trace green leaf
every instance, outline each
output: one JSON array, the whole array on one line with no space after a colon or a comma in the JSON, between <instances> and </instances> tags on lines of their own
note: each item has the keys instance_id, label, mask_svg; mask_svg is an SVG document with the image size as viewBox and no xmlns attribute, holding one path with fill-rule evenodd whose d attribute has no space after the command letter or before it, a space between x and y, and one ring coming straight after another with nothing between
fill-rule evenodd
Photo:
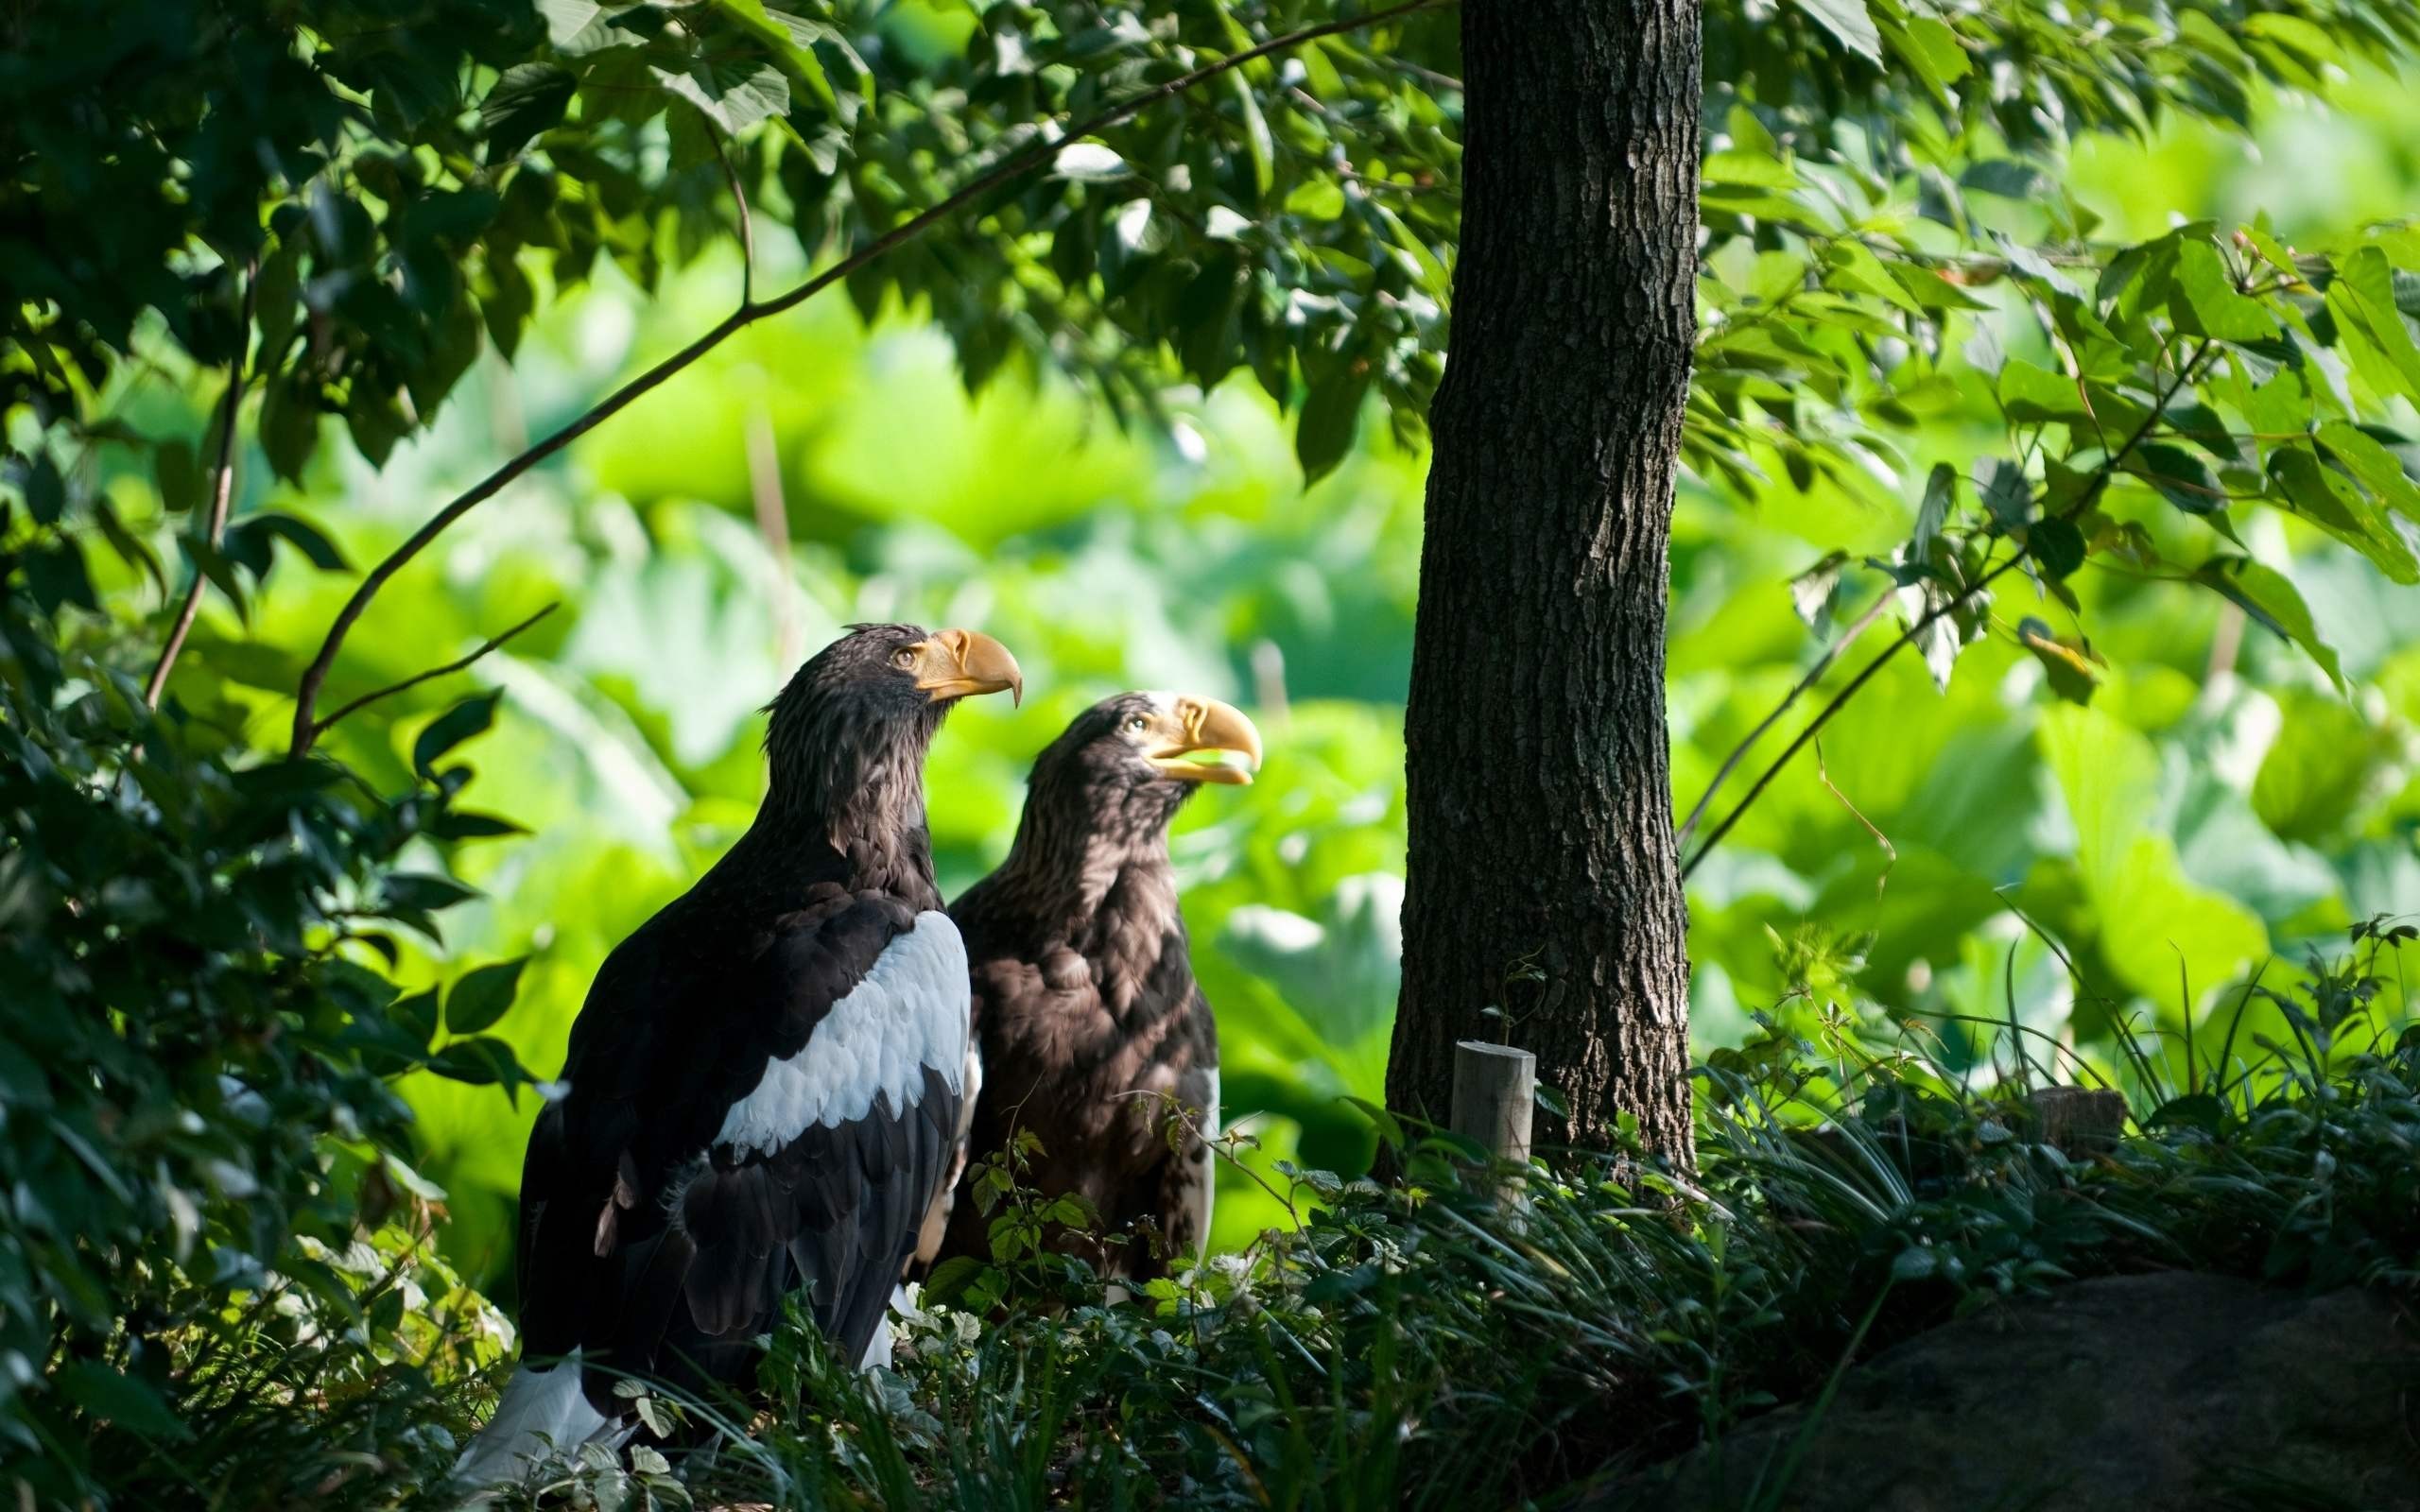
<instances>
[{"instance_id":1,"label":"green leaf","mask_svg":"<svg viewBox=\"0 0 2420 1512\"><path fill-rule=\"evenodd\" d=\"M562 121L577 87L577 78L570 69L549 61L518 64L503 72L480 107L481 121L486 132L489 162L494 163L516 154L528 141Z\"/></svg>"},{"instance_id":2,"label":"green leaf","mask_svg":"<svg viewBox=\"0 0 2420 1512\"><path fill-rule=\"evenodd\" d=\"M426 911L444 908L477 896L474 890L447 878L424 873L395 872L382 880L382 893L389 907Z\"/></svg>"},{"instance_id":3,"label":"green leaf","mask_svg":"<svg viewBox=\"0 0 2420 1512\"><path fill-rule=\"evenodd\" d=\"M2361 553L2392 579L2402 584L2420 582L2420 559L2351 479L2325 464L2312 447L2296 443L2272 452L2270 473L2298 513Z\"/></svg>"},{"instance_id":4,"label":"green leaf","mask_svg":"<svg viewBox=\"0 0 2420 1512\"><path fill-rule=\"evenodd\" d=\"M2221 481L2202 455L2167 442L2146 442L2135 447L2128 472L2147 482L2179 509L2197 516L2207 516L2223 509L2229 501Z\"/></svg>"},{"instance_id":5,"label":"green leaf","mask_svg":"<svg viewBox=\"0 0 2420 1512\"><path fill-rule=\"evenodd\" d=\"M2062 422L2090 424L2090 414L2076 382L2019 359L2007 359L1999 373L1998 395L2010 420L2018 423Z\"/></svg>"},{"instance_id":6,"label":"green leaf","mask_svg":"<svg viewBox=\"0 0 2420 1512\"><path fill-rule=\"evenodd\" d=\"M445 1005L445 1027L457 1035L471 1035L485 1030L500 1020L512 1005L527 957L524 956L476 968L458 980L448 993Z\"/></svg>"},{"instance_id":7,"label":"green leaf","mask_svg":"<svg viewBox=\"0 0 2420 1512\"><path fill-rule=\"evenodd\" d=\"M425 781L435 779L434 763L461 743L490 729L502 695L500 690L477 695L461 701L426 726L414 743L413 770Z\"/></svg>"},{"instance_id":8,"label":"green leaf","mask_svg":"<svg viewBox=\"0 0 2420 1512\"><path fill-rule=\"evenodd\" d=\"M2005 458L1987 457L1976 463L1974 476L1979 494L1994 518L2004 529L2014 529L2028 524L2034 512L2033 489L2022 463Z\"/></svg>"},{"instance_id":9,"label":"green leaf","mask_svg":"<svg viewBox=\"0 0 2420 1512\"><path fill-rule=\"evenodd\" d=\"M1298 420L1296 453L1307 485L1333 472L1351 449L1363 402L1372 387L1366 370L1357 372L1350 365L1340 365L1313 383Z\"/></svg>"},{"instance_id":10,"label":"green leaf","mask_svg":"<svg viewBox=\"0 0 2420 1512\"><path fill-rule=\"evenodd\" d=\"M2333 456L2389 508L2410 521L2420 523L2420 490L2408 476L2399 458L2371 436L2341 421L2330 421L2320 425L2316 438L2325 452Z\"/></svg>"},{"instance_id":11,"label":"green leaf","mask_svg":"<svg viewBox=\"0 0 2420 1512\"><path fill-rule=\"evenodd\" d=\"M1946 463L1937 463L1930 471L1922 501L1918 509L1910 543L1910 560L1919 563L1929 561L1933 544L1938 540L1954 506L1959 478L1955 469Z\"/></svg>"},{"instance_id":12,"label":"green leaf","mask_svg":"<svg viewBox=\"0 0 2420 1512\"><path fill-rule=\"evenodd\" d=\"M2257 771L2251 795L2254 811L2275 835L2290 842L2319 842L2341 831L2364 802L2382 762L2392 754L2392 745L2353 708L2339 700L2307 695L2290 699L2277 732Z\"/></svg>"},{"instance_id":13,"label":"green leaf","mask_svg":"<svg viewBox=\"0 0 2420 1512\"><path fill-rule=\"evenodd\" d=\"M164 508L172 513L188 513L203 506L206 497L204 474L192 444L182 438L171 438L157 444L153 455L154 479Z\"/></svg>"},{"instance_id":14,"label":"green leaf","mask_svg":"<svg viewBox=\"0 0 2420 1512\"><path fill-rule=\"evenodd\" d=\"M2326 293L2327 306L2340 321L2363 334L2383 354L2402 379L2406 397L2420 404L2420 345L2416 345L2396 306L2393 270L2381 249L2368 245L2342 262Z\"/></svg>"},{"instance_id":15,"label":"green leaf","mask_svg":"<svg viewBox=\"0 0 2420 1512\"><path fill-rule=\"evenodd\" d=\"M957 1255L942 1262L934 1267L920 1288L919 1298L922 1305L950 1305L964 1296L969 1286L989 1268L980 1261L972 1256Z\"/></svg>"},{"instance_id":16,"label":"green leaf","mask_svg":"<svg viewBox=\"0 0 2420 1512\"><path fill-rule=\"evenodd\" d=\"M734 136L766 119L781 116L788 112L788 88L786 77L769 62L743 58L702 58L690 60L680 71L655 65L651 70L666 91L692 103L727 136Z\"/></svg>"},{"instance_id":17,"label":"green leaf","mask_svg":"<svg viewBox=\"0 0 2420 1512\"><path fill-rule=\"evenodd\" d=\"M91 1415L147 1438L176 1440L191 1436L165 1399L152 1386L98 1361L72 1361L52 1373L51 1383L63 1397Z\"/></svg>"},{"instance_id":18,"label":"green leaf","mask_svg":"<svg viewBox=\"0 0 2420 1512\"><path fill-rule=\"evenodd\" d=\"M2244 610L2249 618L2273 634L2300 647L2342 693L2347 688L2337 650L2319 637L2308 606L2291 581L2282 575L2247 558L2231 556L2214 558L2196 570L2193 577Z\"/></svg>"},{"instance_id":19,"label":"green leaf","mask_svg":"<svg viewBox=\"0 0 2420 1512\"><path fill-rule=\"evenodd\" d=\"M315 567L323 571L348 571L348 565L336 545L315 526L294 516L279 513L265 513L247 517L229 536L248 538L243 550L231 544L230 555L241 558L251 551L266 560L268 541L281 538L296 548Z\"/></svg>"},{"instance_id":20,"label":"green leaf","mask_svg":"<svg viewBox=\"0 0 2420 1512\"><path fill-rule=\"evenodd\" d=\"M504 1085L510 1088L529 1079L509 1044L492 1037L482 1036L450 1042L431 1057L427 1068L438 1075L469 1085Z\"/></svg>"},{"instance_id":21,"label":"green leaf","mask_svg":"<svg viewBox=\"0 0 2420 1512\"><path fill-rule=\"evenodd\" d=\"M1863 0L1796 0L1797 5L1853 52L1877 66L1881 61L1881 38Z\"/></svg>"},{"instance_id":22,"label":"green leaf","mask_svg":"<svg viewBox=\"0 0 2420 1512\"><path fill-rule=\"evenodd\" d=\"M2204 240L2182 240L2177 252L2177 288L2186 308L2171 307L2184 326L2198 326L2203 334L2227 341L2254 341L2276 335L2277 320L2256 301L2238 291L2217 248Z\"/></svg>"},{"instance_id":23,"label":"green leaf","mask_svg":"<svg viewBox=\"0 0 2420 1512\"><path fill-rule=\"evenodd\" d=\"M2032 557L2048 576L2054 580L2064 579L2081 567L2086 557L2086 543L2081 530L2068 520L2058 517L2046 517L2031 524L2027 530L2027 544Z\"/></svg>"},{"instance_id":24,"label":"green leaf","mask_svg":"<svg viewBox=\"0 0 2420 1512\"><path fill-rule=\"evenodd\" d=\"M1254 92L1239 69L1225 76L1231 91L1237 102L1244 129L1244 139L1251 163L1257 194L1264 198L1270 192L1274 180L1274 148L1270 129Z\"/></svg>"},{"instance_id":25,"label":"green leaf","mask_svg":"<svg viewBox=\"0 0 2420 1512\"><path fill-rule=\"evenodd\" d=\"M315 398L303 391L301 381L290 374L280 377L268 386L258 422L259 440L275 474L297 485L318 441L319 412Z\"/></svg>"},{"instance_id":26,"label":"green leaf","mask_svg":"<svg viewBox=\"0 0 2420 1512\"><path fill-rule=\"evenodd\" d=\"M2045 668L2048 686L2060 697L2075 704L2088 703L2100 683L2105 662L2080 638L2058 635L2047 623L2029 615L2018 624L2017 639Z\"/></svg>"}]
</instances>

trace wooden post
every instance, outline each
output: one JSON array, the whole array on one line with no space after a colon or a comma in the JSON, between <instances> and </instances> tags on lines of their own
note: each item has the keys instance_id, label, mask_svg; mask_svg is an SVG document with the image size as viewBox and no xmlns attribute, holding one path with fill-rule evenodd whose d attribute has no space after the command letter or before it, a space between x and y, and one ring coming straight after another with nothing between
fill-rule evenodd
<instances>
[{"instance_id":1,"label":"wooden post","mask_svg":"<svg viewBox=\"0 0 2420 1512\"><path fill-rule=\"evenodd\" d=\"M2100 1153L2114 1146L2123 1130L2129 1110L2121 1092L2075 1087L2053 1087L2036 1090L2028 1097L2037 1122L2037 1139L2071 1158Z\"/></svg>"},{"instance_id":2,"label":"wooden post","mask_svg":"<svg viewBox=\"0 0 2420 1512\"><path fill-rule=\"evenodd\" d=\"M1490 1042L1463 1040L1457 1042L1450 1122L1452 1131L1479 1144L1493 1160L1522 1165L1530 1158L1535 1092L1534 1056L1527 1051Z\"/></svg>"}]
</instances>

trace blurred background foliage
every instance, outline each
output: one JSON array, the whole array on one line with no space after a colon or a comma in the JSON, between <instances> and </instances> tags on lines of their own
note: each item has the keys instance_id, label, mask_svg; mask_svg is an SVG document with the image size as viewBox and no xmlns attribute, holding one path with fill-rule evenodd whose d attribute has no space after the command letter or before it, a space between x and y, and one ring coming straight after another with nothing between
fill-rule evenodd
<instances>
[{"instance_id":1,"label":"blurred background foliage","mask_svg":"<svg viewBox=\"0 0 2420 1512\"><path fill-rule=\"evenodd\" d=\"M1201 976L1222 1022L1229 1115L1262 1140L1260 1158L1352 1170L1366 1157L1366 1125L1338 1096L1379 1097L1395 977L1404 817L1399 713L1408 673L1425 455L1370 422L1338 468L1305 490L1289 421L1245 375L1172 400L1168 432L1121 427L1095 393L1024 368L971 395L949 341L894 293L869 322L838 300L749 329L457 529L388 590L337 663L333 700L458 655L551 602L563 607L472 671L331 733L326 748L383 785L407 782L418 728L479 682L504 694L460 802L530 832L463 849L457 870L485 895L447 915L442 948L404 936L406 987L527 955L518 1003L493 1031L545 1075L601 956L745 826L762 786L759 708L798 657L853 619L979 625L1016 648L1034 694L1022 711L969 707L947 729L930 765L933 831L945 890L962 888L1006 850L1029 756L1089 700L1127 686L1190 687L1252 708L1271 745L1261 782L1191 804L1176 839ZM2006 632L1972 644L1945 692L1913 658L1883 671L1692 878L1693 1027L1702 1050L1741 1042L1758 1013L1862 1011L1971 1056L1955 1015L2023 1024L2106 1061L2117 1022L2171 1031L2272 955L2296 956L2369 914L2418 912L2420 607L2342 544L2273 512L2244 523L2243 547L2296 585L2349 690L2223 601L2098 561L2070 579L2102 666L2088 704L2055 698L2042 660ZM579 289L541 294L511 369L481 359L433 424L372 469L351 448L320 447L293 482L248 455L234 519L272 509L312 520L354 564L375 558L493 459L553 427L729 309L738 260L718 251L641 291L605 264ZM1687 477L1675 530L1670 677L1676 795L1683 811L1823 644L1795 609L1790 580L1831 552L1886 554L1909 535L1916 500L1777 471L1772 478ZM2317 243L2414 204L2420 146L2395 81L2362 71L2316 103L2257 92L2250 139L2176 119L2140 142L2088 138L2063 187L2121 238L2156 236L2174 218L2269 215L2284 240ZM296 562L246 623L214 603L178 679L184 705L275 746L301 664L351 584ZM406 1081L426 1173L449 1193L448 1250L471 1274L502 1284L508 1211L533 1099L424 1074ZM111 401L128 424L203 441L214 385L166 356ZM1928 390L1906 451L1962 464L2003 434L1988 392L1946 382ZM1218 1237L1232 1246L1274 1218L1266 1197L1239 1181L1222 1194ZM104 603L127 621L155 611L156 586L95 559ZM129 518L153 516L155 479L130 467L104 483ZM786 240L759 247L759 285L800 269Z\"/></svg>"}]
</instances>

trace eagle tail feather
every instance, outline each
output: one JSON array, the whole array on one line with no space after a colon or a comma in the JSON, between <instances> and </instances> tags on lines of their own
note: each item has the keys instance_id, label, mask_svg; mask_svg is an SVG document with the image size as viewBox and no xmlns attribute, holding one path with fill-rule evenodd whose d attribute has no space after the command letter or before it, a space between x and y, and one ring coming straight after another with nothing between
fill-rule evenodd
<instances>
[{"instance_id":1,"label":"eagle tail feather","mask_svg":"<svg viewBox=\"0 0 2420 1512\"><path fill-rule=\"evenodd\" d=\"M628 1437L628 1430L597 1410L588 1400L583 1389L580 1351L577 1349L549 1368L517 1367L500 1398L495 1412L455 1466L454 1480L464 1491L484 1494L519 1484L551 1455L568 1455L588 1440Z\"/></svg>"}]
</instances>

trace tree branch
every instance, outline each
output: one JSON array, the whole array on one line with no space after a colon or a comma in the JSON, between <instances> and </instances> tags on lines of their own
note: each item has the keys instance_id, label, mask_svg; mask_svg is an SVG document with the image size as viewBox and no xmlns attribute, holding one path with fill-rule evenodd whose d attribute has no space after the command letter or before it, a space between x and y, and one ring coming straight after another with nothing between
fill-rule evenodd
<instances>
[{"instance_id":1,"label":"tree branch","mask_svg":"<svg viewBox=\"0 0 2420 1512\"><path fill-rule=\"evenodd\" d=\"M247 358L256 309L257 258L245 264L237 352L230 364L229 382L219 426L211 510L206 540L214 549L220 543L230 511L239 408L247 381ZM207 578L196 562L191 582L172 627L145 686L146 706L157 709L171 672L187 639L207 587Z\"/></svg>"},{"instance_id":2,"label":"tree branch","mask_svg":"<svg viewBox=\"0 0 2420 1512\"><path fill-rule=\"evenodd\" d=\"M449 526L525 473L683 370L734 334L759 319L789 310L997 189L1048 163L1062 145L1113 127L1156 104L1252 61L1316 40L1455 4L1458 0L1413 0L1385 9L1298 29L1207 63L1122 101L1004 158L949 197L894 227L830 267L766 301L746 303L687 345L624 385L544 439L516 455L442 507L369 573L334 619L321 646L299 682L290 754L298 757L309 751L320 726L314 723L315 702L347 634L384 585Z\"/></svg>"},{"instance_id":3,"label":"tree branch","mask_svg":"<svg viewBox=\"0 0 2420 1512\"><path fill-rule=\"evenodd\" d=\"M1711 833L1681 869L1684 880L1690 876L1789 762L1822 729L1898 651L1913 642L1927 628L2029 558L2029 544L1913 621L1902 634L1859 671L1840 692L1833 696L1777 759L1763 771L1750 790ZM2076 502L2056 518L2069 520L2092 507L2123 462L2155 428L2167 405L2185 387L2210 350L2212 339L2204 337L2190 359L2177 369L2175 380L2118 451L2104 460Z\"/></svg>"},{"instance_id":4,"label":"tree branch","mask_svg":"<svg viewBox=\"0 0 2420 1512\"><path fill-rule=\"evenodd\" d=\"M1756 743L1824 674L1844 650L1874 624L1893 598L1893 591L1887 591L1820 656L1789 692L1729 754L1676 833L1676 847L1684 848L1719 790Z\"/></svg>"},{"instance_id":5,"label":"tree branch","mask_svg":"<svg viewBox=\"0 0 2420 1512\"><path fill-rule=\"evenodd\" d=\"M487 641L461 658L366 694L347 703L315 724L310 733L314 740L342 719L370 704L401 693L424 682L465 669L529 628L561 607L559 602L552 602L522 621Z\"/></svg>"}]
</instances>

